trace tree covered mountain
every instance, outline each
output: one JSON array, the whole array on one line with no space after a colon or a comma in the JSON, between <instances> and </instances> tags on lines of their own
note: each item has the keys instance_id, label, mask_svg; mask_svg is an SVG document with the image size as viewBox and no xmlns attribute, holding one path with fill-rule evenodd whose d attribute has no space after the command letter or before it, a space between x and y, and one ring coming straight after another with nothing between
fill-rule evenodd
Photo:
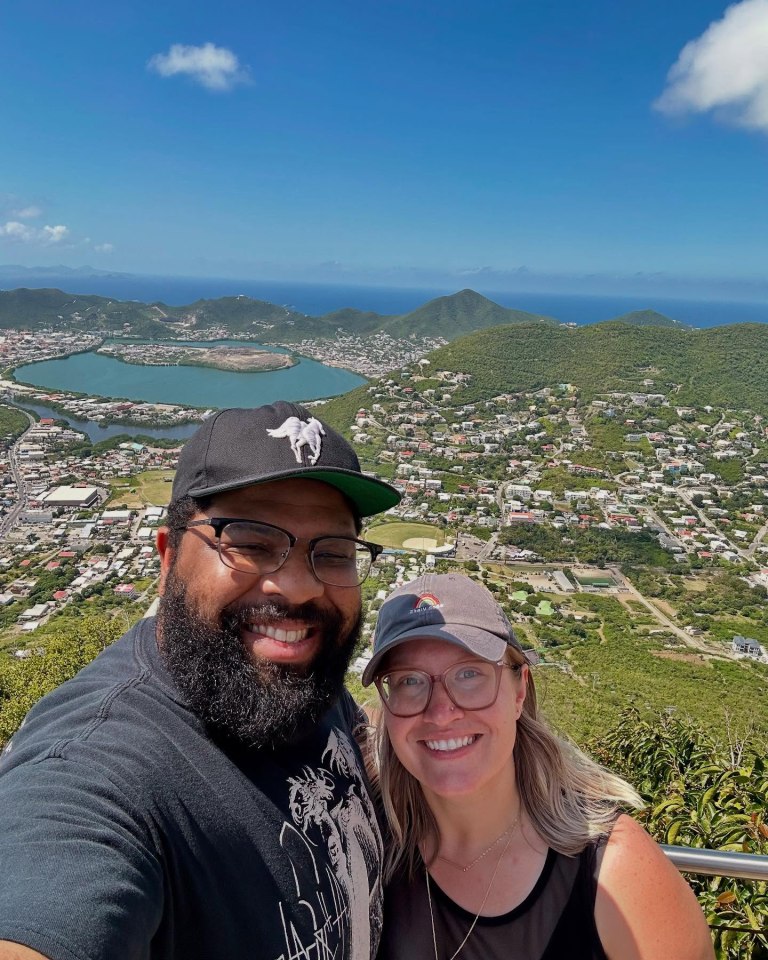
<instances>
[{"instance_id":1,"label":"tree covered mountain","mask_svg":"<svg viewBox=\"0 0 768 960\"><path fill-rule=\"evenodd\" d=\"M703 330L677 327L636 326L630 323L613 321L574 328L548 325L511 325L480 331L457 339L429 354L431 377L440 370L467 373L472 379L455 397L465 402L487 399L506 392L534 391L561 383L573 384L585 400L614 391L668 395L677 405L709 405L750 410L768 416L768 394L765 388L765 369L768 362L768 324L740 324ZM332 401L324 408L332 421L338 407L341 423L350 409L364 402L365 387Z\"/></svg>"},{"instance_id":2,"label":"tree covered mountain","mask_svg":"<svg viewBox=\"0 0 768 960\"><path fill-rule=\"evenodd\" d=\"M558 321L551 318L503 307L469 288L452 295L436 298L409 314L389 319L385 327L386 331L395 337L418 336L441 336L450 340L475 330L507 324L534 323L557 325Z\"/></svg>"},{"instance_id":3,"label":"tree covered mountain","mask_svg":"<svg viewBox=\"0 0 768 960\"><path fill-rule=\"evenodd\" d=\"M119 301L93 295L75 295L56 289L20 289L0 292L0 327L36 329L56 327L157 338L194 336L197 331L218 328L229 334L257 338L267 342L293 342L308 338L331 338L339 333L362 336L384 331L397 338L412 336L454 338L474 330L502 324L523 323L557 324L557 320L502 307L470 289L433 300L412 312L401 316L384 316L374 312L345 308L317 317L308 316L285 307L244 296L203 299L184 306L170 306L161 302L148 304L135 301Z\"/></svg>"},{"instance_id":4,"label":"tree covered mountain","mask_svg":"<svg viewBox=\"0 0 768 960\"><path fill-rule=\"evenodd\" d=\"M89 332L122 333L157 339L188 336L198 329L220 326L233 333L251 333L255 323L274 326L278 327L295 319L304 320L302 315L270 303L245 297L228 297L211 300L200 300L190 305L177 307L158 302L149 304L136 301L119 301L95 295L76 295L56 289L19 288L11 291L0 291L0 328L40 329L44 328L81 329Z\"/></svg>"},{"instance_id":5,"label":"tree covered mountain","mask_svg":"<svg viewBox=\"0 0 768 960\"><path fill-rule=\"evenodd\" d=\"M602 321L605 322L624 322L636 326L677 327L675 328L691 329L690 326L651 309L644 309L630 312L613 318L612 321Z\"/></svg>"}]
</instances>

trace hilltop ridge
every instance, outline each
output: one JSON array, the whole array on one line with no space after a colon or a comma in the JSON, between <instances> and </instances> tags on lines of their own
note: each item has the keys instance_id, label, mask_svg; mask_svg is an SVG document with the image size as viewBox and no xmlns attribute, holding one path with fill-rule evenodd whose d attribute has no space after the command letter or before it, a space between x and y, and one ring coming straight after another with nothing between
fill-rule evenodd
<instances>
[{"instance_id":1,"label":"hilltop ridge","mask_svg":"<svg viewBox=\"0 0 768 960\"><path fill-rule=\"evenodd\" d=\"M768 358L768 324L742 324L706 329L636 325L620 321L611 321L574 328L559 326L506 326L476 332L455 340L428 355L432 369L467 373L472 378L462 394L469 400L485 399L509 391L539 390L554 383L572 383L586 399L613 391L634 391L640 394L666 394L673 385L675 402L682 406L691 403L750 409L765 416L768 412L764 373Z\"/></svg>"},{"instance_id":2,"label":"hilltop ridge","mask_svg":"<svg viewBox=\"0 0 768 960\"><path fill-rule=\"evenodd\" d=\"M386 329L392 336L433 336L437 334L448 339L479 329L509 324L534 323L557 324L557 319L503 307L473 290L465 289L452 295L435 298L409 314L389 320Z\"/></svg>"},{"instance_id":3,"label":"hilltop ridge","mask_svg":"<svg viewBox=\"0 0 768 960\"><path fill-rule=\"evenodd\" d=\"M622 322L637 326L674 327L680 329L695 329L689 325L651 309L644 309L626 313L602 322Z\"/></svg>"},{"instance_id":4,"label":"hilltop ridge","mask_svg":"<svg viewBox=\"0 0 768 960\"><path fill-rule=\"evenodd\" d=\"M334 337L339 333L362 336L382 331L395 338L438 336L448 340L475 330L501 324L522 323L558 324L555 319L503 307L472 290L463 290L453 295L437 298L406 314L389 316L347 307L316 317L309 316L283 306L243 296L202 299L185 306L171 306L159 301L148 303L115 300L95 295L76 295L52 288L19 288L0 292L0 328L19 327L33 329L57 327L154 338L188 337L214 328L226 335L247 336L273 342L292 342L312 338L325 339Z\"/></svg>"}]
</instances>

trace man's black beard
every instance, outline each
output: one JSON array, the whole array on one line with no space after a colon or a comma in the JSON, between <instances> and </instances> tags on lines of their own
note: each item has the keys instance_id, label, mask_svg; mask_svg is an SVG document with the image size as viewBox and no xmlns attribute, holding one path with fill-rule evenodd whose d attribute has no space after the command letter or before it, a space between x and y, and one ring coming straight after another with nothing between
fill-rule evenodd
<instances>
[{"instance_id":1,"label":"man's black beard","mask_svg":"<svg viewBox=\"0 0 768 960\"><path fill-rule=\"evenodd\" d=\"M253 748L276 747L298 739L310 729L341 693L345 674L360 631L361 617L345 632L340 611L320 609L312 602L291 608L271 602L223 608L218 627L199 617L186 597L186 589L171 570L159 605L158 618L161 657L183 697L194 712L216 732ZM241 639L241 626L253 622L279 625L281 620L298 621L320 630L323 640L320 650L309 666L304 668L250 659Z\"/></svg>"}]
</instances>

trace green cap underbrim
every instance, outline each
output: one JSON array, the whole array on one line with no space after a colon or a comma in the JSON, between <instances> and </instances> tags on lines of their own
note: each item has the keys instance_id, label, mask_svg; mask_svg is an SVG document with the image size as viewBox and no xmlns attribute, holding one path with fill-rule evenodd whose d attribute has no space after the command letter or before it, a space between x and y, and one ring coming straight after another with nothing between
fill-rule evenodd
<instances>
[{"instance_id":1,"label":"green cap underbrim","mask_svg":"<svg viewBox=\"0 0 768 960\"><path fill-rule=\"evenodd\" d=\"M401 495L395 488L385 482L350 470L306 466L251 478L243 478L236 483L226 483L204 487L194 487L187 492L190 496L198 498L256 485L287 479L305 478L326 483L336 488L353 503L362 518L386 511L400 502Z\"/></svg>"}]
</instances>

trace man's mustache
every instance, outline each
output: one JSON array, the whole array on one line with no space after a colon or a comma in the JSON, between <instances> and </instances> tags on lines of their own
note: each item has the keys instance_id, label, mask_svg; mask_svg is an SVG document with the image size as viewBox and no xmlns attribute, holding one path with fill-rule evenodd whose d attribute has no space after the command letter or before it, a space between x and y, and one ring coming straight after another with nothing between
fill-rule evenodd
<instances>
[{"instance_id":1,"label":"man's mustache","mask_svg":"<svg viewBox=\"0 0 768 960\"><path fill-rule=\"evenodd\" d=\"M230 604L222 611L221 620L225 629L237 629L252 623L276 624L288 621L298 621L313 627L337 627L339 619L337 612L323 609L311 601L300 605L294 605L272 601L264 601L250 604Z\"/></svg>"}]
</instances>

